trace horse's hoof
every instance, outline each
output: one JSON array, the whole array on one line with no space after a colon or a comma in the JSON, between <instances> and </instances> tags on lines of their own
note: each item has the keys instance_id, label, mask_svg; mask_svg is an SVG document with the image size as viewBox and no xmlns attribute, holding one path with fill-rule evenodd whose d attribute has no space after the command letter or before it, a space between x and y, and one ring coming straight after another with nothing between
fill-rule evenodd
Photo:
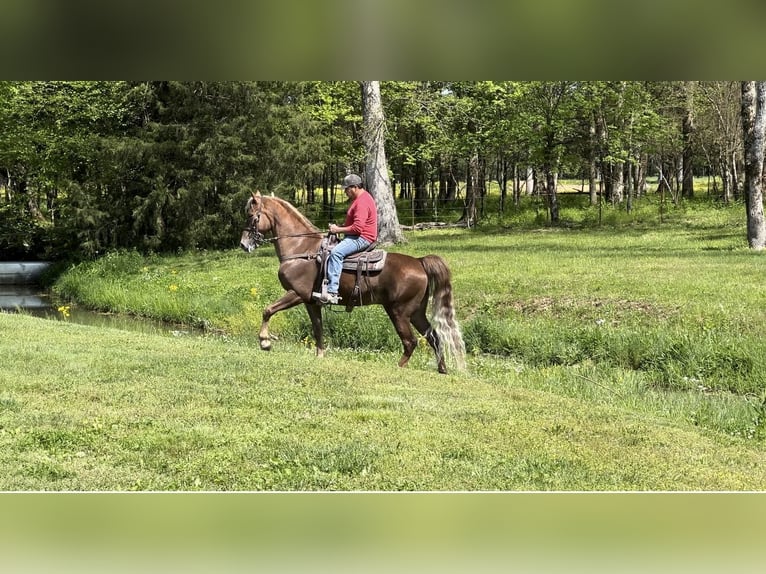
<instances>
[{"instance_id":1,"label":"horse's hoof","mask_svg":"<svg viewBox=\"0 0 766 574\"><path fill-rule=\"evenodd\" d=\"M261 350L268 351L272 350L271 349L271 341L269 340L261 340L260 343Z\"/></svg>"}]
</instances>

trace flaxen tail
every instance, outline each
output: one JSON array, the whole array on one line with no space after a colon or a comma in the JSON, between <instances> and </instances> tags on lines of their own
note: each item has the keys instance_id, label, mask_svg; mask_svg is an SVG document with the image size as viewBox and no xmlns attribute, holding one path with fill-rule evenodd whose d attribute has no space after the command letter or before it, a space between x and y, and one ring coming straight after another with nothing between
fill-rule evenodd
<instances>
[{"instance_id":1,"label":"flaxen tail","mask_svg":"<svg viewBox=\"0 0 766 574\"><path fill-rule=\"evenodd\" d=\"M452 292L451 273L445 262L441 257L434 255L428 255L420 259L428 277L429 294L432 302L431 317L432 326L438 336L439 342L439 354L443 355L445 359L454 361L457 369L462 371L466 369L465 354L465 347L460 327L455 316Z\"/></svg>"}]
</instances>

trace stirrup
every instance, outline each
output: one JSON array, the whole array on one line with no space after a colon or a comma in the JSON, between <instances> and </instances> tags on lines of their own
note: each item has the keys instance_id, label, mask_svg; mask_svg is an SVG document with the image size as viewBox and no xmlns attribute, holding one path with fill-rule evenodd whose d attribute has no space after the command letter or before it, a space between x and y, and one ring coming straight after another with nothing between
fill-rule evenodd
<instances>
[{"instance_id":1,"label":"stirrup","mask_svg":"<svg viewBox=\"0 0 766 574\"><path fill-rule=\"evenodd\" d=\"M315 301L323 305L331 304L338 305L341 299L338 294L330 293L325 293L313 292L312 296Z\"/></svg>"}]
</instances>

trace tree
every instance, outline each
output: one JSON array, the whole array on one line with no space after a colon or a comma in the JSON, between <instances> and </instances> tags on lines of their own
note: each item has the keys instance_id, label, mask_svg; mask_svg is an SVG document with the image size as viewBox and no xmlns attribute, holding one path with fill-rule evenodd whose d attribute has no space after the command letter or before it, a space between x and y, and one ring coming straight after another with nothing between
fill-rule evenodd
<instances>
[{"instance_id":1,"label":"tree","mask_svg":"<svg viewBox=\"0 0 766 574\"><path fill-rule=\"evenodd\" d=\"M383 244L400 243L405 240L399 222L389 177L385 151L385 119L380 92L380 81L362 81L361 86L364 125L363 132L363 137L366 153L365 178L368 189L376 201L379 223L379 241Z\"/></svg>"},{"instance_id":2,"label":"tree","mask_svg":"<svg viewBox=\"0 0 766 574\"><path fill-rule=\"evenodd\" d=\"M686 198L691 198L694 196L693 183L693 161L694 157L693 140L695 128L695 115L694 104L695 82L683 82L682 87L685 97L682 121L683 152L682 159L682 195Z\"/></svg>"},{"instance_id":3,"label":"tree","mask_svg":"<svg viewBox=\"0 0 766 574\"><path fill-rule=\"evenodd\" d=\"M300 105L303 110L303 116L309 118L316 127L310 144L316 151L313 157L307 159L307 203L311 204L316 201L314 189L322 187L321 203L325 216L332 220L334 213L336 192L335 187L349 166L361 165L364 161L358 145L354 145L362 122L359 87L356 82L341 81L329 82L316 81L305 83Z\"/></svg>"},{"instance_id":4,"label":"tree","mask_svg":"<svg viewBox=\"0 0 766 574\"><path fill-rule=\"evenodd\" d=\"M555 223L559 222L559 209L556 185L558 172L563 154L567 145L571 144L574 139L575 121L577 111L576 84L568 81L556 82L530 82L526 87L526 97L527 113L530 119L530 140L534 158L541 166L545 177L547 205L551 222Z\"/></svg>"},{"instance_id":5,"label":"tree","mask_svg":"<svg viewBox=\"0 0 766 574\"><path fill-rule=\"evenodd\" d=\"M499 82L493 81L421 82L125 82L0 82L0 238L5 250L52 258L65 254L93 255L115 247L163 251L197 248L227 248L241 225L241 208L246 195L257 188L312 207L321 200L325 219L334 217L336 185L347 169L362 174L378 203L383 243L403 242L394 197L413 199L413 216L444 217L445 210L462 209L461 221L474 225L484 213L486 189L497 180L503 210L511 178L515 202L520 201L520 171L528 167L538 176L552 223L559 218L556 176L588 178L593 203L600 180L606 197L630 210L631 191L638 198L648 169L658 170L663 191L672 191L674 202L691 194L692 161L696 172L720 172L724 182L724 200L739 199L737 172L742 172L743 120L753 116L751 140L757 140L764 113L756 87L752 105L741 106L742 82ZM756 176L764 147L749 140L748 210L756 246L762 180Z\"/></svg>"},{"instance_id":6,"label":"tree","mask_svg":"<svg viewBox=\"0 0 766 574\"><path fill-rule=\"evenodd\" d=\"M738 159L743 151L741 121L741 108L739 104L741 89L740 82L732 81L722 82L700 82L699 88L701 111L699 115L699 137L706 161L712 170L720 174L722 182L722 200L727 203L738 196L737 181L737 169Z\"/></svg>"},{"instance_id":7,"label":"tree","mask_svg":"<svg viewBox=\"0 0 766 574\"><path fill-rule=\"evenodd\" d=\"M17 211L16 219L36 222L37 226L44 226L49 246L35 246L37 256L54 257L81 249L95 251L96 239L116 232L115 222L104 209L106 173L114 172L111 152L115 134L122 129L126 115L123 99L125 84L121 82L57 82L15 82L4 84L0 90L0 162L8 186L5 196Z\"/></svg>"},{"instance_id":8,"label":"tree","mask_svg":"<svg viewBox=\"0 0 766 574\"><path fill-rule=\"evenodd\" d=\"M431 183L438 177L437 166L440 162L436 152L440 145L439 124L434 116L438 96L434 93L433 82L387 82L381 85L382 96L385 100L385 110L387 131L386 146L386 154L393 177L400 185L399 197L412 199L414 215L421 216L427 212L429 197L434 200Z\"/></svg>"},{"instance_id":9,"label":"tree","mask_svg":"<svg viewBox=\"0 0 766 574\"><path fill-rule=\"evenodd\" d=\"M519 147L514 143L520 141L520 136L514 129L523 122L516 120L517 114L514 108L518 94L514 82L483 81L479 82L452 82L443 86L441 99L448 104L444 114L450 129L445 135L443 145L447 154L465 161L466 192L463 212L460 221L470 226L475 226L482 211L486 192L487 166L491 165L493 157L502 163L497 178L505 200L507 177L507 159L510 155L514 161L519 158Z\"/></svg>"},{"instance_id":10,"label":"tree","mask_svg":"<svg viewBox=\"0 0 766 574\"><path fill-rule=\"evenodd\" d=\"M764 146L766 134L766 81L742 81L741 86L741 108L744 142L745 174L745 195L747 210L747 235L750 248L761 251L766 245L766 221L764 217L762 186L764 158Z\"/></svg>"}]
</instances>

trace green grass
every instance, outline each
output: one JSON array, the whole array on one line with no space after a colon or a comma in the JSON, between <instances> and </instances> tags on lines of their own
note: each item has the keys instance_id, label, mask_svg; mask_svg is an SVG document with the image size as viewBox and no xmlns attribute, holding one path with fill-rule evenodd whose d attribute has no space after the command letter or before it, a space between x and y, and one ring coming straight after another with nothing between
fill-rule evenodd
<instances>
[{"instance_id":1,"label":"green grass","mask_svg":"<svg viewBox=\"0 0 766 574\"><path fill-rule=\"evenodd\" d=\"M80 305L185 323L203 328L216 336L187 342L158 337L133 341L153 355L175 388L200 409L202 429L189 420L190 435L166 403L171 395L156 397L163 406L143 404L164 388L164 379L123 346L117 353L134 369L116 389L137 413L157 411L156 426L120 428L142 450L159 453L138 463L131 459L123 481L83 482L78 472L38 460L31 468L42 475L32 488L74 483L82 488L233 489L577 489L762 489L765 482L761 466L766 428L764 301L766 278L761 255L747 250L743 205L721 205L704 197L664 208L661 224L655 195L637 201L631 213L605 206L599 219L583 194L561 195L562 221L558 226L541 223L535 198L496 214L490 201L481 228L409 232L407 244L393 248L417 256L435 252L445 257L452 268L457 310L471 357L467 377L437 377L429 349L418 348L408 369L395 368L401 344L380 307L325 313L330 348L326 361L313 361L308 318L301 307L278 315L270 323L277 340L271 355L256 351L261 309L283 293L276 277L278 263L271 247L249 254L234 251L143 257L133 252L115 253L68 270L54 286L60 297ZM92 447L79 425L63 417L50 429L76 428L24 440L39 449ZM214 386L219 394L238 388L225 417L211 405L206 377L223 382ZM24 392L0 396L0 407L20 418ZM94 376L88 364L77 375L86 382L121 380L116 371ZM50 369L57 374L68 364L64 347ZM98 330L99 355L116 351L99 347L105 336ZM195 459L193 474L181 461ZM679 468L685 449L692 458ZM140 397L125 390L140 385ZM391 435L403 446L391 449ZM43 324L32 330L59 329Z\"/></svg>"},{"instance_id":2,"label":"green grass","mask_svg":"<svg viewBox=\"0 0 766 574\"><path fill-rule=\"evenodd\" d=\"M395 248L414 255L436 252L446 257L453 269L458 317L463 324L467 348L475 354L496 355L532 368L596 366L637 377L642 388L661 391L697 393L732 408L731 394L739 398L739 406L724 425L721 418L688 414L702 425L748 436L760 436L764 431L757 405L762 403L765 347L760 334L763 323L764 274L759 256L745 248L743 206L720 206L704 200L685 203L665 215L662 226L650 218L656 207L656 198L641 199L630 214L608 208L623 222L612 225L587 225L573 216L589 212L585 195L563 194L561 211L571 214L565 225L536 227L488 224L477 230L440 230L409 234L409 244ZM84 264L66 273L55 286L59 294L88 306L181 322L241 337L253 337L259 327L261 309L283 293L276 279L277 262L272 249L264 248L252 256L238 251L144 258L135 253L110 254L94 263ZM381 308L356 309L355 313L326 312L327 334L332 348L353 348L361 353L399 350L400 343ZM272 332L282 340L311 344L310 327L304 310L297 308L272 318ZM511 219L526 213L522 209L505 214ZM534 199L525 204L527 216L534 210Z\"/></svg>"},{"instance_id":3,"label":"green grass","mask_svg":"<svg viewBox=\"0 0 766 574\"><path fill-rule=\"evenodd\" d=\"M8 358L0 377L0 490L696 490L762 489L766 482L763 445L721 433L700 430L692 423L578 397L531 388L571 379L563 369L525 371L491 358L476 359L468 375L438 375L422 363L398 371L391 352L363 356L339 349L323 360L316 360L310 350L286 342L267 354L248 344L219 337L176 338L48 321L26 316L0 315L3 355Z\"/></svg>"}]
</instances>

